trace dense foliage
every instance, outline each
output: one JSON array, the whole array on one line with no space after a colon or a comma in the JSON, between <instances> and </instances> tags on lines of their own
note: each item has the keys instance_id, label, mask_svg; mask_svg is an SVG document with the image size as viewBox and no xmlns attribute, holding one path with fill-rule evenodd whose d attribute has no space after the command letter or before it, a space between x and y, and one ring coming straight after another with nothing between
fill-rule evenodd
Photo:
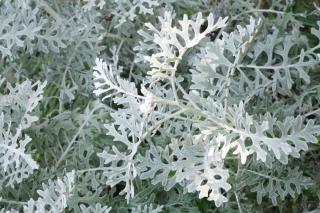
<instances>
[{"instance_id":1,"label":"dense foliage","mask_svg":"<svg viewBox=\"0 0 320 213\"><path fill-rule=\"evenodd\" d=\"M35 213L81 212L86 213L128 212L143 213L172 212L320 212L320 67L320 2L297 0L71 0L0 0L0 213L24 212Z\"/></svg>"}]
</instances>

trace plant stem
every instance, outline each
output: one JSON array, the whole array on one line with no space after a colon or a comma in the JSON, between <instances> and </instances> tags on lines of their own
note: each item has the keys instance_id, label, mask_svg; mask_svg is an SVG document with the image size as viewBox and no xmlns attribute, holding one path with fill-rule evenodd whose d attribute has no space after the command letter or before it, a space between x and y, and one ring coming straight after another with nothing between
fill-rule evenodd
<instances>
[{"instance_id":1,"label":"plant stem","mask_svg":"<svg viewBox=\"0 0 320 213\"><path fill-rule=\"evenodd\" d=\"M241 207L238 196L236 192L234 192L235 197L237 202L238 208L240 213L243 213Z\"/></svg>"},{"instance_id":2,"label":"plant stem","mask_svg":"<svg viewBox=\"0 0 320 213\"><path fill-rule=\"evenodd\" d=\"M200 110L200 109L197 105L192 99L188 93L187 95L187 93L182 86L178 83L177 82L178 87L184 95L196 109Z\"/></svg>"},{"instance_id":3,"label":"plant stem","mask_svg":"<svg viewBox=\"0 0 320 213\"><path fill-rule=\"evenodd\" d=\"M72 139L63 153L60 157L56 164L55 165L54 169L57 170L57 169L62 162L65 157L68 153L73 145L76 141L78 136L81 132L82 130L85 126L91 117L91 115L100 107L96 107L92 109L89 114L83 122L81 126L79 128L75 135L74 135Z\"/></svg>"},{"instance_id":4,"label":"plant stem","mask_svg":"<svg viewBox=\"0 0 320 213\"><path fill-rule=\"evenodd\" d=\"M178 104L179 103L179 99L177 93L176 87L176 83L175 72L173 72L171 78L171 84L173 92L174 98L175 96L175 100Z\"/></svg>"},{"instance_id":5,"label":"plant stem","mask_svg":"<svg viewBox=\"0 0 320 213\"><path fill-rule=\"evenodd\" d=\"M28 202L18 201L4 199L0 197L0 203L4 203L16 205L26 205L27 203Z\"/></svg>"},{"instance_id":6,"label":"plant stem","mask_svg":"<svg viewBox=\"0 0 320 213\"><path fill-rule=\"evenodd\" d=\"M99 167L95 168L92 168L80 170L79 170L76 172L81 174L82 173L88 172L103 171L107 168L104 167Z\"/></svg>"},{"instance_id":7,"label":"plant stem","mask_svg":"<svg viewBox=\"0 0 320 213\"><path fill-rule=\"evenodd\" d=\"M304 116L306 117L312 115L312 114L316 114L320 112L320 108L315 110L314 110L305 114Z\"/></svg>"},{"instance_id":8,"label":"plant stem","mask_svg":"<svg viewBox=\"0 0 320 213\"><path fill-rule=\"evenodd\" d=\"M251 170L245 169L241 170L244 171L245 171L256 175L267 179L270 179L281 182L284 182L284 180L282 180L276 177L274 177L267 175L256 172Z\"/></svg>"},{"instance_id":9,"label":"plant stem","mask_svg":"<svg viewBox=\"0 0 320 213\"><path fill-rule=\"evenodd\" d=\"M171 119L171 118L175 118L174 117L179 115L184 112L188 110L189 109L182 109L164 118L156 123L152 126L143 134L142 139L142 140L150 133L164 122Z\"/></svg>"}]
</instances>

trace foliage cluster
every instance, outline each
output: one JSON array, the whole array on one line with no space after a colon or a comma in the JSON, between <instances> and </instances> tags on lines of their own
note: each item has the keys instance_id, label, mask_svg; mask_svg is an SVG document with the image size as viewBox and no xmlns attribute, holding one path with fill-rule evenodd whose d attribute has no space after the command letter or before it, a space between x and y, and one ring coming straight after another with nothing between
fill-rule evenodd
<instances>
[{"instance_id":1,"label":"foliage cluster","mask_svg":"<svg viewBox=\"0 0 320 213\"><path fill-rule=\"evenodd\" d=\"M83 0L68 1L47 0L0 0L0 213L26 212L31 213L58 212L102 213L115 212L153 213L162 212L294 212L320 213L320 149L319 145L320 125L320 7L317 1L287 0Z\"/></svg>"}]
</instances>

